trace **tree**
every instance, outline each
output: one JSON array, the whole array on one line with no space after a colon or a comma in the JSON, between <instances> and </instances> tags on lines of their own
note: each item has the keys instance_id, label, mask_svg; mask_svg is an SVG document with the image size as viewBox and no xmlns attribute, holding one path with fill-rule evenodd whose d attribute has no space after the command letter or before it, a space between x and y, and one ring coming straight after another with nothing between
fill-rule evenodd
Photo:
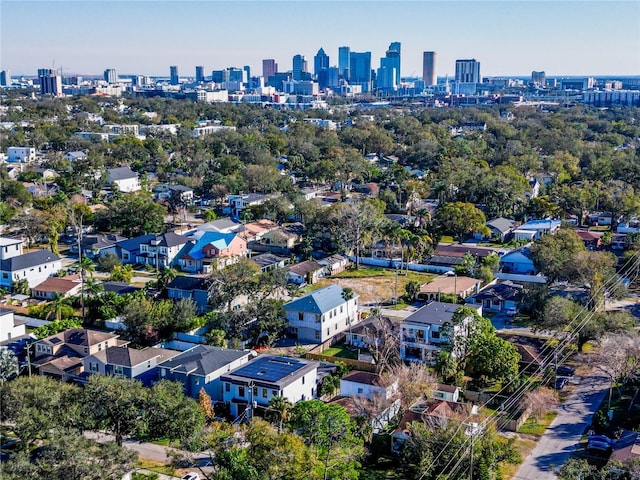
<instances>
[{"instance_id":1,"label":"tree","mask_svg":"<svg viewBox=\"0 0 640 480\"><path fill-rule=\"evenodd\" d=\"M561 228L553 235L546 235L535 241L531 248L531 257L536 268L547 277L550 284L557 280L568 279L570 275L569 269L576 254L586 250L584 244L574 231L565 228Z\"/></svg>"},{"instance_id":2,"label":"tree","mask_svg":"<svg viewBox=\"0 0 640 480\"><path fill-rule=\"evenodd\" d=\"M118 256L114 253L109 252L109 253L100 256L97 261L97 269L102 272L111 272L115 266L122 266L122 262Z\"/></svg>"},{"instance_id":3,"label":"tree","mask_svg":"<svg viewBox=\"0 0 640 480\"><path fill-rule=\"evenodd\" d=\"M4 383L5 381L14 377L18 375L19 371L19 365L18 360L14 352L8 349L0 349L0 384Z\"/></svg>"},{"instance_id":4,"label":"tree","mask_svg":"<svg viewBox=\"0 0 640 480\"><path fill-rule=\"evenodd\" d=\"M133 269L132 265L129 264L125 265L114 265L111 270L109 281L126 283L130 283L132 279L133 275Z\"/></svg>"},{"instance_id":5,"label":"tree","mask_svg":"<svg viewBox=\"0 0 640 480\"><path fill-rule=\"evenodd\" d=\"M399 358L399 336L390 319L381 317L378 311L374 309L371 313L375 317L373 321L364 325L363 330L364 343L372 356L375 364L377 373L382 373L397 362Z\"/></svg>"},{"instance_id":6,"label":"tree","mask_svg":"<svg viewBox=\"0 0 640 480\"><path fill-rule=\"evenodd\" d=\"M611 386L617 385L618 393L622 395L622 388L637 378L640 373L640 336L628 333L626 334L608 334L601 341L598 349L593 356L586 357L587 362L602 372L609 378Z\"/></svg>"},{"instance_id":7,"label":"tree","mask_svg":"<svg viewBox=\"0 0 640 480\"><path fill-rule=\"evenodd\" d=\"M204 388L201 388L198 395L198 404L203 413L206 424L209 424L214 421L215 416L215 412L213 406L212 400L211 398Z\"/></svg>"},{"instance_id":8,"label":"tree","mask_svg":"<svg viewBox=\"0 0 640 480\"><path fill-rule=\"evenodd\" d=\"M524 410L528 410L536 422L547 413L553 410L558 406L559 402L556 392L546 387L539 387L535 389L525 392L522 403L522 407Z\"/></svg>"},{"instance_id":9,"label":"tree","mask_svg":"<svg viewBox=\"0 0 640 480\"><path fill-rule=\"evenodd\" d=\"M402 409L407 410L411 407L416 400L422 397L431 395L437 384L437 379L429 367L422 363L414 362L409 364L399 363L390 368L390 375L387 377L388 381L397 381L398 385L396 397L400 399Z\"/></svg>"},{"instance_id":10,"label":"tree","mask_svg":"<svg viewBox=\"0 0 640 480\"><path fill-rule=\"evenodd\" d=\"M82 403L84 407L87 420L96 429L106 429L114 435L118 446L122 446L124 436L137 435L145 430L144 410L147 396L147 392L139 381L117 377L96 375L91 375L82 393Z\"/></svg>"},{"instance_id":11,"label":"tree","mask_svg":"<svg viewBox=\"0 0 640 480\"><path fill-rule=\"evenodd\" d=\"M85 320L85 288L86 274L89 273L91 278L93 278L93 273L95 270L95 265L91 259L85 256L81 256L79 263L79 267L81 283L81 300L82 320L83 324ZM82 250L79 251L82 252Z\"/></svg>"},{"instance_id":12,"label":"tree","mask_svg":"<svg viewBox=\"0 0 640 480\"><path fill-rule=\"evenodd\" d=\"M484 214L471 203L457 202L448 203L440 207L436 212L434 220L437 222L443 232L451 233L461 244L468 235L473 232L488 234L488 229L485 224L486 220Z\"/></svg>"},{"instance_id":13,"label":"tree","mask_svg":"<svg viewBox=\"0 0 640 480\"><path fill-rule=\"evenodd\" d=\"M45 338L51 336L69 329L80 328L82 327L82 323L77 319L63 319L59 320L55 320L49 323L36 328L33 334L39 339Z\"/></svg>"},{"instance_id":14,"label":"tree","mask_svg":"<svg viewBox=\"0 0 640 480\"><path fill-rule=\"evenodd\" d=\"M274 396L269 401L265 418L272 423L277 424L280 431L283 431L283 425L289 421L291 410L293 406L287 398L280 396Z\"/></svg>"},{"instance_id":15,"label":"tree","mask_svg":"<svg viewBox=\"0 0 640 480\"><path fill-rule=\"evenodd\" d=\"M134 236L163 231L164 221L166 211L164 207L154 201L149 192L142 191L125 195L118 195L108 204L108 208L100 211L96 214L95 223L98 228L105 231L121 230L124 236Z\"/></svg>"},{"instance_id":16,"label":"tree","mask_svg":"<svg viewBox=\"0 0 640 480\"><path fill-rule=\"evenodd\" d=\"M410 280L405 286L405 290L407 298L411 304L416 300L417 296L420 291L421 286L420 282L414 280Z\"/></svg>"},{"instance_id":17,"label":"tree","mask_svg":"<svg viewBox=\"0 0 640 480\"><path fill-rule=\"evenodd\" d=\"M16 280L12 281L11 287L11 291L15 294L29 295L30 293L30 288L27 280L25 279L19 279L21 280Z\"/></svg>"}]
</instances>

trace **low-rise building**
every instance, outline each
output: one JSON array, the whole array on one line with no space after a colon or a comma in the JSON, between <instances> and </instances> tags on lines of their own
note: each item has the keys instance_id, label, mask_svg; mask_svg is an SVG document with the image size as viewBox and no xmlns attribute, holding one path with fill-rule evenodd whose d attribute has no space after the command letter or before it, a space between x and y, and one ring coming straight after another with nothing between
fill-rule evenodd
<instances>
[{"instance_id":1,"label":"low-rise building","mask_svg":"<svg viewBox=\"0 0 640 480\"><path fill-rule=\"evenodd\" d=\"M14 316L14 311L6 308L0 308L0 343L20 337L25 335L25 322L16 320Z\"/></svg>"},{"instance_id":2,"label":"low-rise building","mask_svg":"<svg viewBox=\"0 0 640 480\"><path fill-rule=\"evenodd\" d=\"M471 297L467 299L467 302L483 306L483 311L496 312L506 312L512 309L517 309L523 295L523 289L522 285L512 283L511 281L507 281L496 284L489 285Z\"/></svg>"},{"instance_id":3,"label":"low-rise building","mask_svg":"<svg viewBox=\"0 0 640 480\"><path fill-rule=\"evenodd\" d=\"M478 292L482 284L481 280L465 276L449 275L443 275L436 278L430 282L422 285L417 296L418 300L425 302L439 299L441 295L455 295L462 298L465 298Z\"/></svg>"},{"instance_id":4,"label":"low-rise building","mask_svg":"<svg viewBox=\"0 0 640 480\"><path fill-rule=\"evenodd\" d=\"M179 259L179 264L182 270L193 273L209 273L220 270L227 266L237 262L241 258L246 256L247 252L247 243L239 234L234 233L202 232L197 241L189 247L185 248L185 252Z\"/></svg>"},{"instance_id":5,"label":"low-rise building","mask_svg":"<svg viewBox=\"0 0 640 480\"><path fill-rule=\"evenodd\" d=\"M139 243L139 251L136 256L136 263L154 266L161 269L173 266L177 264L179 259L189 247L188 245L189 239L184 236L171 232L158 235L153 235L150 239Z\"/></svg>"},{"instance_id":6,"label":"low-rise building","mask_svg":"<svg viewBox=\"0 0 640 480\"><path fill-rule=\"evenodd\" d=\"M271 398L278 396L286 398L293 404L298 402L315 398L317 394L317 370L320 363L313 361L269 355L262 355L243 366L236 369L222 376L224 401L229 405L231 415L236 418L242 416L249 409L247 415L251 418L251 409L254 404L256 408L266 408Z\"/></svg>"},{"instance_id":7,"label":"low-rise building","mask_svg":"<svg viewBox=\"0 0 640 480\"><path fill-rule=\"evenodd\" d=\"M107 183L114 189L124 193L134 192L141 189L138 173L133 171L128 167L121 167L110 169L108 171Z\"/></svg>"},{"instance_id":8,"label":"low-rise building","mask_svg":"<svg viewBox=\"0 0 640 480\"><path fill-rule=\"evenodd\" d=\"M290 334L297 339L316 343L321 343L344 331L357 322L358 314L358 295L354 294L352 298L345 300L344 291L339 285L332 285L315 291L296 299L284 305Z\"/></svg>"},{"instance_id":9,"label":"low-rise building","mask_svg":"<svg viewBox=\"0 0 640 480\"><path fill-rule=\"evenodd\" d=\"M200 312L208 310L209 291L208 290L206 278L201 276L189 276L179 275L169 282L167 286L167 294L168 298L173 300L192 299Z\"/></svg>"},{"instance_id":10,"label":"low-rise building","mask_svg":"<svg viewBox=\"0 0 640 480\"><path fill-rule=\"evenodd\" d=\"M56 296L67 297L78 295L81 291L82 285L78 275L71 275L63 277L50 277L48 278L31 289L31 297L41 300L53 300Z\"/></svg>"},{"instance_id":11,"label":"low-rise building","mask_svg":"<svg viewBox=\"0 0 640 480\"><path fill-rule=\"evenodd\" d=\"M303 283L312 284L316 283L320 278L324 277L325 272L325 268L317 262L312 260L308 260L286 267L289 273L288 272L289 281L297 285L302 285Z\"/></svg>"},{"instance_id":12,"label":"low-rise building","mask_svg":"<svg viewBox=\"0 0 640 480\"><path fill-rule=\"evenodd\" d=\"M529 247L525 247L511 251L500 258L500 267L503 272L507 273L518 274L535 275L537 271L531 257L531 253Z\"/></svg>"},{"instance_id":13,"label":"low-rise building","mask_svg":"<svg viewBox=\"0 0 640 480\"><path fill-rule=\"evenodd\" d=\"M56 273L61 269L61 259L49 250L43 249L15 256L0 260L0 288L5 288L10 290L14 281L26 280L30 288L34 287Z\"/></svg>"}]
</instances>

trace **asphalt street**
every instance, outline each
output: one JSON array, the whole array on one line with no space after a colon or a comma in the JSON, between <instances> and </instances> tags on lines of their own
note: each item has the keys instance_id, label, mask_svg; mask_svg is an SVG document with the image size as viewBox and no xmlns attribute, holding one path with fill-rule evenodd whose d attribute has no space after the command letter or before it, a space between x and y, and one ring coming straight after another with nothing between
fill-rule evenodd
<instances>
[{"instance_id":1,"label":"asphalt street","mask_svg":"<svg viewBox=\"0 0 640 480\"><path fill-rule=\"evenodd\" d=\"M558 414L539 440L536 447L525 460L513 480L549 480L558 478L554 471L567 461L577 447L583 434L591 423L591 418L602 402L608 391L609 385L608 378L601 376L591 376L582 378L572 394L558 409Z\"/></svg>"}]
</instances>

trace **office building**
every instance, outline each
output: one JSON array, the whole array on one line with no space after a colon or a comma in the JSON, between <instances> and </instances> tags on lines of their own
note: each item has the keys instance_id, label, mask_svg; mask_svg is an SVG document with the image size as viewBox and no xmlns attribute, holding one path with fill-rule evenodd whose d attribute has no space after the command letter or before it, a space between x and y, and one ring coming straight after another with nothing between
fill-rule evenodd
<instances>
[{"instance_id":1,"label":"office building","mask_svg":"<svg viewBox=\"0 0 640 480\"><path fill-rule=\"evenodd\" d=\"M105 69L103 75L104 81L105 81L111 84L113 83L117 83L118 79L117 73L115 69Z\"/></svg>"},{"instance_id":2,"label":"office building","mask_svg":"<svg viewBox=\"0 0 640 480\"><path fill-rule=\"evenodd\" d=\"M177 85L179 84L179 80L178 67L176 66L170 66L170 81L171 85Z\"/></svg>"},{"instance_id":3,"label":"office building","mask_svg":"<svg viewBox=\"0 0 640 480\"><path fill-rule=\"evenodd\" d=\"M251 66L247 65L243 66L243 72L244 72L243 76L243 80L247 85L247 87L252 88L251 85Z\"/></svg>"},{"instance_id":4,"label":"office building","mask_svg":"<svg viewBox=\"0 0 640 480\"><path fill-rule=\"evenodd\" d=\"M336 89L339 85L339 68L334 66L320 71L318 75L318 80L319 87L322 91L327 88Z\"/></svg>"},{"instance_id":5,"label":"office building","mask_svg":"<svg viewBox=\"0 0 640 480\"><path fill-rule=\"evenodd\" d=\"M384 58L381 61L381 67L378 69L376 77L376 86L377 90L383 93L390 93L397 90L398 85L396 82L396 68L393 66L387 65L392 62L384 62L384 60L389 60Z\"/></svg>"},{"instance_id":6,"label":"office building","mask_svg":"<svg viewBox=\"0 0 640 480\"><path fill-rule=\"evenodd\" d=\"M204 82L205 82L204 67L202 66L196 66L195 69L195 81L199 83Z\"/></svg>"},{"instance_id":7,"label":"office building","mask_svg":"<svg viewBox=\"0 0 640 480\"><path fill-rule=\"evenodd\" d=\"M307 61L305 56L298 54L293 57L292 64L293 62L292 69L293 80L298 81L303 80L304 74L308 72L308 66Z\"/></svg>"},{"instance_id":8,"label":"office building","mask_svg":"<svg viewBox=\"0 0 640 480\"><path fill-rule=\"evenodd\" d=\"M325 52L323 48L320 48L314 58L314 74L317 78L321 71L329 68L329 61L330 63L329 57Z\"/></svg>"},{"instance_id":9,"label":"office building","mask_svg":"<svg viewBox=\"0 0 640 480\"><path fill-rule=\"evenodd\" d=\"M241 69L236 67L230 67L226 69L228 73L228 81L231 82L237 82L241 83L244 81L243 77L245 72Z\"/></svg>"},{"instance_id":10,"label":"office building","mask_svg":"<svg viewBox=\"0 0 640 480\"><path fill-rule=\"evenodd\" d=\"M474 59L462 59L460 60L456 60L456 66L455 81L459 83L481 83L480 68L480 63Z\"/></svg>"},{"instance_id":11,"label":"office building","mask_svg":"<svg viewBox=\"0 0 640 480\"><path fill-rule=\"evenodd\" d=\"M344 47L339 47L338 52L338 63L339 73L341 77L345 79L349 79L350 75L350 47L346 46L342 46Z\"/></svg>"},{"instance_id":12,"label":"office building","mask_svg":"<svg viewBox=\"0 0 640 480\"><path fill-rule=\"evenodd\" d=\"M537 86L544 86L546 83L546 75L545 71L532 71L531 78L531 83L532 83Z\"/></svg>"},{"instance_id":13,"label":"office building","mask_svg":"<svg viewBox=\"0 0 640 480\"><path fill-rule=\"evenodd\" d=\"M44 95L48 94L56 96L62 95L62 79L57 70L53 69L43 68L38 70L38 76L40 88L40 94Z\"/></svg>"},{"instance_id":14,"label":"office building","mask_svg":"<svg viewBox=\"0 0 640 480\"><path fill-rule=\"evenodd\" d=\"M385 55L385 62L384 67L391 68L395 68L395 84L400 85L401 75L400 71L401 67L401 42L392 42L389 47ZM383 67L382 62L381 63L381 67Z\"/></svg>"},{"instance_id":15,"label":"office building","mask_svg":"<svg viewBox=\"0 0 640 480\"><path fill-rule=\"evenodd\" d=\"M211 80L216 83L221 83L229 81L229 70L225 69L226 70L213 70L211 76Z\"/></svg>"},{"instance_id":16,"label":"office building","mask_svg":"<svg viewBox=\"0 0 640 480\"><path fill-rule=\"evenodd\" d=\"M428 51L423 53L423 79L426 87L427 86L437 85L436 66L436 60L437 56L435 51Z\"/></svg>"},{"instance_id":17,"label":"office building","mask_svg":"<svg viewBox=\"0 0 640 480\"><path fill-rule=\"evenodd\" d=\"M264 59L262 62L262 66L263 76L266 84L268 83L270 78L271 77L278 73L278 67L275 59Z\"/></svg>"},{"instance_id":18,"label":"office building","mask_svg":"<svg viewBox=\"0 0 640 480\"><path fill-rule=\"evenodd\" d=\"M371 83L372 79L371 70L371 52L351 52L350 55L349 67L350 73L349 80L350 84L361 85L363 93L369 93L371 90Z\"/></svg>"},{"instance_id":19,"label":"office building","mask_svg":"<svg viewBox=\"0 0 640 480\"><path fill-rule=\"evenodd\" d=\"M11 74L9 70L3 70L1 71L0 72L0 86L10 86L11 84Z\"/></svg>"}]
</instances>

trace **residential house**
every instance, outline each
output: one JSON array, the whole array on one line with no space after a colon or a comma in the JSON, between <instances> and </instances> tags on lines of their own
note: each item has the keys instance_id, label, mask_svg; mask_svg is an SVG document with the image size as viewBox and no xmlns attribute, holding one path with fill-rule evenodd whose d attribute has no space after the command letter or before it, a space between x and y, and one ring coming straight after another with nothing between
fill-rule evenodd
<instances>
[{"instance_id":1,"label":"residential house","mask_svg":"<svg viewBox=\"0 0 640 480\"><path fill-rule=\"evenodd\" d=\"M32 147L9 147L7 153L7 163L30 163L36 161L36 149Z\"/></svg>"},{"instance_id":2,"label":"residential house","mask_svg":"<svg viewBox=\"0 0 640 480\"><path fill-rule=\"evenodd\" d=\"M70 329L34 342L35 355L31 362L32 366L36 368L41 375L49 376L64 381L70 380L82 374L84 370L83 358L111 347L121 347L129 343L119 339L118 334L86 329Z\"/></svg>"},{"instance_id":3,"label":"residential house","mask_svg":"<svg viewBox=\"0 0 640 480\"><path fill-rule=\"evenodd\" d=\"M511 280L499 283L489 285L484 288L471 297L467 299L467 303L482 304L483 311L494 312L506 312L511 309L517 309L518 306L523 296L523 289L522 285L512 283Z\"/></svg>"},{"instance_id":4,"label":"residential house","mask_svg":"<svg viewBox=\"0 0 640 480\"><path fill-rule=\"evenodd\" d=\"M289 331L296 339L317 343L321 343L344 331L348 330L350 326L357 322L358 316L358 295L354 294L353 298L345 301L343 290L339 285L332 285L312 292L283 305L289 326Z\"/></svg>"},{"instance_id":5,"label":"residential house","mask_svg":"<svg viewBox=\"0 0 640 480\"><path fill-rule=\"evenodd\" d=\"M257 265L260 268L261 272L264 272L284 267L288 258L282 257L269 253L264 253L251 258L251 261Z\"/></svg>"},{"instance_id":6,"label":"residential house","mask_svg":"<svg viewBox=\"0 0 640 480\"><path fill-rule=\"evenodd\" d=\"M538 179L534 178L530 180L529 181L529 191L525 193L525 197L530 200L530 199L538 197L540 193L541 186L542 186Z\"/></svg>"},{"instance_id":7,"label":"residential house","mask_svg":"<svg viewBox=\"0 0 640 480\"><path fill-rule=\"evenodd\" d=\"M500 262L500 267L503 272L508 273L519 274L534 275L536 271L531 255L530 249L527 247L523 247L510 252L501 257Z\"/></svg>"},{"instance_id":8,"label":"residential house","mask_svg":"<svg viewBox=\"0 0 640 480\"><path fill-rule=\"evenodd\" d=\"M327 276L335 275L345 270L351 265L351 261L346 256L335 254L316 261L321 265L325 266L325 272Z\"/></svg>"},{"instance_id":9,"label":"residential house","mask_svg":"<svg viewBox=\"0 0 640 480\"><path fill-rule=\"evenodd\" d=\"M432 395L435 399L439 400L443 400L449 402L458 402L459 399L462 392L460 388L456 386L452 385L441 384L437 384L434 389Z\"/></svg>"},{"instance_id":10,"label":"residential house","mask_svg":"<svg viewBox=\"0 0 640 480\"><path fill-rule=\"evenodd\" d=\"M186 247L185 251L179 259L179 265L183 271L194 273L209 273L220 270L227 266L237 262L241 258L246 256L247 252L247 243L238 233L200 232L199 239L193 244Z\"/></svg>"},{"instance_id":11,"label":"residential house","mask_svg":"<svg viewBox=\"0 0 640 480\"><path fill-rule=\"evenodd\" d=\"M525 335L514 335L502 333L496 334L515 346L520 356L519 365L520 370L532 373L539 373L542 367L549 364L548 360L549 350L546 346L544 340L538 337L533 337Z\"/></svg>"},{"instance_id":12,"label":"residential house","mask_svg":"<svg viewBox=\"0 0 640 480\"><path fill-rule=\"evenodd\" d=\"M294 404L300 401L314 399L317 394L317 380L319 363L298 358L291 358L269 355L261 355L246 364L222 376L224 402L229 405L231 415L236 418L241 416L254 405L258 408L266 408L271 398L278 396L285 398ZM251 418L251 410L245 414Z\"/></svg>"},{"instance_id":13,"label":"residential house","mask_svg":"<svg viewBox=\"0 0 640 480\"><path fill-rule=\"evenodd\" d=\"M113 190L117 190L124 193L134 192L141 189L138 173L133 171L128 166L124 167L113 168L108 170L107 184L109 184Z\"/></svg>"},{"instance_id":14,"label":"residential house","mask_svg":"<svg viewBox=\"0 0 640 480\"><path fill-rule=\"evenodd\" d=\"M490 220L485 223L486 227L490 230L490 238L496 239L500 241L506 240L511 233L516 229L517 223L516 221L502 217L498 217Z\"/></svg>"},{"instance_id":15,"label":"residential house","mask_svg":"<svg viewBox=\"0 0 640 480\"><path fill-rule=\"evenodd\" d=\"M587 250L595 250L599 248L602 244L601 239L601 235L590 231L580 230L576 230L575 232L578 237L582 240Z\"/></svg>"},{"instance_id":16,"label":"residential house","mask_svg":"<svg viewBox=\"0 0 640 480\"><path fill-rule=\"evenodd\" d=\"M157 365L158 378L175 381L182 383L186 394L193 398L197 398L201 389L204 389L214 402L223 400L223 383L221 376L248 363L256 354L252 351L227 349L204 345L198 345Z\"/></svg>"},{"instance_id":17,"label":"residential house","mask_svg":"<svg viewBox=\"0 0 640 480\"><path fill-rule=\"evenodd\" d=\"M11 290L13 281L26 280L31 289L49 277L58 272L61 268L61 259L49 250L43 249L15 256L0 260L0 288L5 288ZM8 246L10 250L14 246Z\"/></svg>"},{"instance_id":18,"label":"residential house","mask_svg":"<svg viewBox=\"0 0 640 480\"><path fill-rule=\"evenodd\" d=\"M72 152L67 152L64 156L65 159L73 163L74 162L87 158L87 154L81 151L70 151Z\"/></svg>"},{"instance_id":19,"label":"residential house","mask_svg":"<svg viewBox=\"0 0 640 480\"><path fill-rule=\"evenodd\" d=\"M106 281L101 284L104 292L113 292L119 295L123 295L129 293L133 293L142 289L141 287L137 287L124 282Z\"/></svg>"},{"instance_id":20,"label":"residential house","mask_svg":"<svg viewBox=\"0 0 640 480\"><path fill-rule=\"evenodd\" d=\"M251 194L239 195L229 195L228 197L230 212L231 216L235 218L239 217L242 211L248 207L261 205L267 200L276 196L258 193L249 193Z\"/></svg>"},{"instance_id":21,"label":"residential house","mask_svg":"<svg viewBox=\"0 0 640 480\"><path fill-rule=\"evenodd\" d=\"M31 288L31 297L41 300L52 300L57 296L68 297L80 294L82 286L79 275L70 275L63 277L49 277L37 285Z\"/></svg>"},{"instance_id":22,"label":"residential house","mask_svg":"<svg viewBox=\"0 0 640 480\"><path fill-rule=\"evenodd\" d=\"M123 264L135 264L137 257L141 250L141 245L149 242L156 237L153 233L144 235L116 242L115 247L115 252L121 260Z\"/></svg>"},{"instance_id":23,"label":"residential house","mask_svg":"<svg viewBox=\"0 0 640 480\"><path fill-rule=\"evenodd\" d=\"M345 344L364 349L368 348L375 343L379 343L381 337L388 335L398 335L398 325L393 322L390 318L384 317L370 316L360 322L345 332Z\"/></svg>"},{"instance_id":24,"label":"residential house","mask_svg":"<svg viewBox=\"0 0 640 480\"><path fill-rule=\"evenodd\" d=\"M263 234L262 238L258 242L260 246L266 246L275 253L284 253L289 252L302 241L302 236L304 232L303 224L297 223L284 225L276 229L273 229Z\"/></svg>"},{"instance_id":25,"label":"residential house","mask_svg":"<svg viewBox=\"0 0 640 480\"><path fill-rule=\"evenodd\" d=\"M427 263L433 266L453 268L463 264L465 256L470 255L474 257L476 263L481 263L488 256L492 254L499 254L499 250L493 248L464 245L438 245Z\"/></svg>"},{"instance_id":26,"label":"residential house","mask_svg":"<svg viewBox=\"0 0 640 480\"><path fill-rule=\"evenodd\" d=\"M312 260L307 260L293 265L287 266L289 281L297 285L301 285L305 283L310 284L317 283L318 279L323 277L325 272L325 268L317 262Z\"/></svg>"},{"instance_id":27,"label":"residential house","mask_svg":"<svg viewBox=\"0 0 640 480\"><path fill-rule=\"evenodd\" d=\"M82 250L82 255L94 259L107 254L110 253L116 254L117 249L116 244L127 238L116 234L98 234L96 235L87 235L83 236L80 243L80 247ZM77 242L70 245L70 253L78 254L78 246Z\"/></svg>"},{"instance_id":28,"label":"residential house","mask_svg":"<svg viewBox=\"0 0 640 480\"><path fill-rule=\"evenodd\" d=\"M0 260L4 260L24 254L23 253L23 240L7 237L0 237Z\"/></svg>"},{"instance_id":29,"label":"residential house","mask_svg":"<svg viewBox=\"0 0 640 480\"><path fill-rule=\"evenodd\" d=\"M177 264L180 257L187 251L190 246L188 238L173 232L169 232L159 235L155 235L150 239L139 244L140 251L136 256L136 263L154 266L161 269L173 266Z\"/></svg>"},{"instance_id":30,"label":"residential house","mask_svg":"<svg viewBox=\"0 0 640 480\"><path fill-rule=\"evenodd\" d=\"M15 319L13 310L0 307L0 342L5 342L25 335L25 322L21 321Z\"/></svg>"},{"instance_id":31,"label":"residential house","mask_svg":"<svg viewBox=\"0 0 640 480\"><path fill-rule=\"evenodd\" d=\"M84 358L83 363L84 372L89 375L94 374L106 376L116 376L131 379L135 379L141 381L145 386L149 386L156 378L156 365L174 357L180 353L179 351L160 348L147 348L142 350L123 347L113 346L97 352Z\"/></svg>"},{"instance_id":32,"label":"residential house","mask_svg":"<svg viewBox=\"0 0 640 480\"><path fill-rule=\"evenodd\" d=\"M237 232L242 230L243 226L242 224L234 221L230 218L222 218L196 226L195 228L182 234L189 235L193 235L198 232L207 231L213 231L222 233L226 233Z\"/></svg>"},{"instance_id":33,"label":"residential house","mask_svg":"<svg viewBox=\"0 0 640 480\"><path fill-rule=\"evenodd\" d=\"M435 362L435 355L449 339L442 336L440 330L443 325L452 323L454 315L461 305L441 302L431 302L402 320L400 327L400 356L405 361L418 361L431 363ZM454 327L454 342L456 337L466 335L466 326L473 318L467 317ZM466 305L474 309L482 315L482 306L476 306ZM455 356L455 346L452 352Z\"/></svg>"},{"instance_id":34,"label":"residential house","mask_svg":"<svg viewBox=\"0 0 640 480\"><path fill-rule=\"evenodd\" d=\"M208 310L209 291L208 291L206 277L198 276L185 276L181 275L175 277L167 286L167 295L169 299L178 300L190 298L194 301L199 311L202 312Z\"/></svg>"},{"instance_id":35,"label":"residential house","mask_svg":"<svg viewBox=\"0 0 640 480\"><path fill-rule=\"evenodd\" d=\"M424 302L438 300L442 294L451 295L456 295L462 298L465 298L478 292L482 284L481 280L465 276L459 276L455 275L444 275L437 277L430 282L422 285L416 299Z\"/></svg>"},{"instance_id":36,"label":"residential house","mask_svg":"<svg viewBox=\"0 0 640 480\"><path fill-rule=\"evenodd\" d=\"M513 232L515 240L526 240L537 239L547 234L553 234L561 227L561 220L546 219L548 220L532 220L521 225L515 230ZM533 237L530 236L533 231Z\"/></svg>"},{"instance_id":37,"label":"residential house","mask_svg":"<svg viewBox=\"0 0 640 480\"><path fill-rule=\"evenodd\" d=\"M240 234L246 242L258 242L262 239L265 234L273 230L279 229L279 225L272 221L263 219L254 222L248 223L242 226L241 233Z\"/></svg>"},{"instance_id":38,"label":"residential house","mask_svg":"<svg viewBox=\"0 0 640 480\"><path fill-rule=\"evenodd\" d=\"M189 205L193 203L194 193L193 189L189 187L182 185L170 185L169 188L170 198L177 197L182 202Z\"/></svg>"}]
</instances>

